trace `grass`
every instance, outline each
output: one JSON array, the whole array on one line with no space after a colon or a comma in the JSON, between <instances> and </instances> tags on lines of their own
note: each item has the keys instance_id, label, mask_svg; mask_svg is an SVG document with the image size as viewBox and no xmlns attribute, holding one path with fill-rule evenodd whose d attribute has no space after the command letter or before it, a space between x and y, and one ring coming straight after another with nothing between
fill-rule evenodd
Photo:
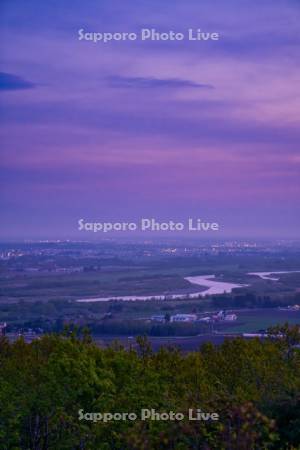
<instances>
[{"instance_id":1,"label":"grass","mask_svg":"<svg viewBox=\"0 0 300 450\"><path fill-rule=\"evenodd\" d=\"M270 327L287 322L291 324L300 324L300 312L294 312L280 311L276 309L260 309L247 312L241 311L237 313L238 317L237 321L227 325L221 325L219 329L225 331L237 333L256 332L263 329L265 330Z\"/></svg>"}]
</instances>

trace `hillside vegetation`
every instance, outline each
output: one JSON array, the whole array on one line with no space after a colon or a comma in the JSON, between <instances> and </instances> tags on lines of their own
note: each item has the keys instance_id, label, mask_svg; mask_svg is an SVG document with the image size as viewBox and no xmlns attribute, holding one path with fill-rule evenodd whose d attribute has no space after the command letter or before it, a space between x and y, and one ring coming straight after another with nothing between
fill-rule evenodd
<instances>
[{"instance_id":1,"label":"hillside vegetation","mask_svg":"<svg viewBox=\"0 0 300 450\"><path fill-rule=\"evenodd\" d=\"M115 449L213 449L217 450L300 449L300 352L295 345L300 341L297 327L271 331L284 337L262 341L237 339L225 341L221 346L206 344L198 351L184 354L173 348L163 348L154 354L145 338L138 338L138 347L126 350L117 343L107 349L95 346L87 332L82 335L69 331L62 335L48 335L27 345L22 339L12 344L2 337L0 341L0 448L4 450L31 449L37 450L48 449L59 450L82 449L102 450ZM138 420L108 421L79 420L79 410L85 413L122 412L136 413ZM160 412L170 411L181 412L186 416L183 420L167 421L140 420L141 408L155 409ZM187 418L188 409L198 409L206 412L219 414L219 421L192 421Z\"/></svg>"}]
</instances>

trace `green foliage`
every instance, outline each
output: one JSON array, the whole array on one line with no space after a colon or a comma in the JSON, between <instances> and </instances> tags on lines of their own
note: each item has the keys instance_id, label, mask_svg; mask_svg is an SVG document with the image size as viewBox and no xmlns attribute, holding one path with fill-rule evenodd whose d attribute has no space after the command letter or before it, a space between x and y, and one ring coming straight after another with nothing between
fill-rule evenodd
<instances>
[{"instance_id":1,"label":"green foliage","mask_svg":"<svg viewBox=\"0 0 300 450\"><path fill-rule=\"evenodd\" d=\"M297 330L286 328L272 331L281 336L262 341L237 339L225 341L221 346L206 344L198 351L185 354L174 348L162 348L158 353L153 352L146 338L140 337L130 349L125 349L116 342L110 348L99 348L92 341L86 329L81 336L76 328L67 328L62 335L48 335L27 345L22 339L10 345L3 337L0 341L0 448L4 450L48 450L90 449L94 450L125 449L138 450L174 449L233 450L293 449L300 448L300 352L294 346L297 341ZM79 420L79 410L86 412L134 412L139 418L142 407L162 412L171 411L184 413L185 419L181 421L114 421L110 422ZM220 417L220 421L187 421L188 409L198 409L208 412L217 412Z\"/></svg>"}]
</instances>

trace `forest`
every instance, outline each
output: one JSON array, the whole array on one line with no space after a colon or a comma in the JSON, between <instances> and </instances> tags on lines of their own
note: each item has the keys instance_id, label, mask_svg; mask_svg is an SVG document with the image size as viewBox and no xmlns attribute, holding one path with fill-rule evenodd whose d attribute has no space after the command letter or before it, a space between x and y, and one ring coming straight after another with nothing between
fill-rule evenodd
<instances>
[{"instance_id":1,"label":"forest","mask_svg":"<svg viewBox=\"0 0 300 450\"><path fill-rule=\"evenodd\" d=\"M173 347L163 347L157 352L153 351L146 337L137 337L137 345L126 349L116 341L108 347L101 347L95 344L87 330L66 328L63 333L45 335L29 344L20 339L11 344L4 336L0 341L0 448L4 450L80 449L95 450L182 449L225 450L300 449L300 335L298 326L286 325L270 330L270 338L262 340L228 339L221 345L205 344L196 351L184 353ZM137 420L119 420L101 421L79 420L79 411L92 413L131 414L137 416ZM179 415L184 420L139 420L141 409L152 409L161 414L172 411ZM220 420L188 420L190 409L217 414Z\"/></svg>"}]
</instances>

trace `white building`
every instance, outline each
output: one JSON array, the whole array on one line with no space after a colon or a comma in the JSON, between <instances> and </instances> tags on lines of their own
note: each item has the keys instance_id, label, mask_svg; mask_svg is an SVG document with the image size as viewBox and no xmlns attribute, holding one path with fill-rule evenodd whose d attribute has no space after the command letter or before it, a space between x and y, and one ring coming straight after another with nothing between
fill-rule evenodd
<instances>
[{"instance_id":1,"label":"white building","mask_svg":"<svg viewBox=\"0 0 300 450\"><path fill-rule=\"evenodd\" d=\"M213 320L218 321L233 321L237 320L237 315L235 314L228 314L224 311L222 310L217 313L219 314L213 315Z\"/></svg>"},{"instance_id":2,"label":"white building","mask_svg":"<svg viewBox=\"0 0 300 450\"><path fill-rule=\"evenodd\" d=\"M199 322L203 322L208 323L212 321L212 318L208 316L204 317L203 317L199 319Z\"/></svg>"},{"instance_id":3,"label":"white building","mask_svg":"<svg viewBox=\"0 0 300 450\"><path fill-rule=\"evenodd\" d=\"M193 322L197 320L197 315L195 314L175 314L177 315L172 315L170 318L170 322Z\"/></svg>"},{"instance_id":4,"label":"white building","mask_svg":"<svg viewBox=\"0 0 300 450\"><path fill-rule=\"evenodd\" d=\"M163 315L155 315L151 317L151 321L161 322L165 322L165 316Z\"/></svg>"},{"instance_id":5,"label":"white building","mask_svg":"<svg viewBox=\"0 0 300 450\"><path fill-rule=\"evenodd\" d=\"M228 314L224 316L224 321L233 321L237 320L237 315L235 314Z\"/></svg>"}]
</instances>

